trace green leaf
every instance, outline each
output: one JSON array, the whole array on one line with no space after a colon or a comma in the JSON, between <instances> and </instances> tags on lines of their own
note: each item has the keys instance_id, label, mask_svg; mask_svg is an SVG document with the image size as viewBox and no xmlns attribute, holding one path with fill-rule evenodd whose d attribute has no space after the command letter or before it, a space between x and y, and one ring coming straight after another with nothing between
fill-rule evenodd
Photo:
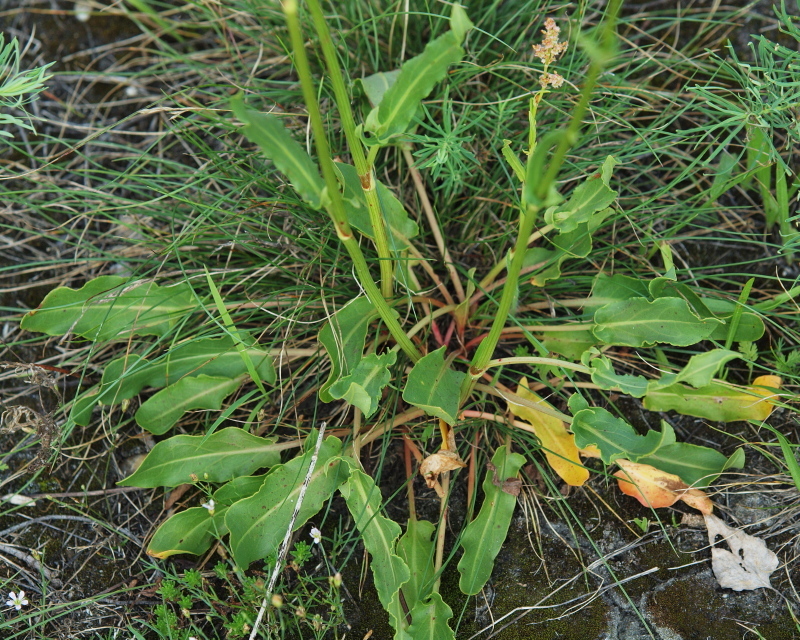
<instances>
[{"instance_id":1,"label":"green leaf","mask_svg":"<svg viewBox=\"0 0 800 640\"><path fill-rule=\"evenodd\" d=\"M617 390L637 398L644 396L647 390L648 381L645 377L637 375L619 374L616 373L610 360L603 356L601 357L592 359L588 365L592 367L591 378L593 383L606 390Z\"/></svg>"},{"instance_id":2,"label":"green leaf","mask_svg":"<svg viewBox=\"0 0 800 640\"><path fill-rule=\"evenodd\" d=\"M163 336L182 318L198 306L190 285L186 282L163 288L151 281L133 281L128 278L113 276L103 276L91 280L78 290L65 287L59 287L49 292L38 308L28 313L22 318L20 327L24 330L42 332L52 336L73 333L91 340L125 340L134 335L152 335Z\"/></svg>"},{"instance_id":3,"label":"green leaf","mask_svg":"<svg viewBox=\"0 0 800 640\"><path fill-rule=\"evenodd\" d=\"M584 352L599 343L590 329L581 329L573 331L545 332L540 339L542 344L549 352L559 354L571 360L579 360Z\"/></svg>"},{"instance_id":4,"label":"green leaf","mask_svg":"<svg viewBox=\"0 0 800 640\"><path fill-rule=\"evenodd\" d=\"M226 524L229 529L231 549L237 565L246 568L254 561L268 556L276 552L287 531L314 453L310 450L282 465L277 466L268 474L257 494L232 504L226 515ZM345 477L346 465L341 465L341 443L337 438L329 436L323 442L293 529L297 530L319 511Z\"/></svg>"},{"instance_id":5,"label":"green leaf","mask_svg":"<svg viewBox=\"0 0 800 640\"><path fill-rule=\"evenodd\" d=\"M412 622L408 631L413 640L455 640L455 635L447 623L453 616L452 610L442 599L440 593L432 593L426 602L418 601L411 611Z\"/></svg>"},{"instance_id":6,"label":"green leaf","mask_svg":"<svg viewBox=\"0 0 800 640\"><path fill-rule=\"evenodd\" d=\"M409 375L403 394L403 400L424 410L430 415L441 418L450 425L456 424L460 390L460 385L466 374L451 370L444 359L445 346L443 346L420 359L414 366Z\"/></svg>"},{"instance_id":7,"label":"green leaf","mask_svg":"<svg viewBox=\"0 0 800 640\"><path fill-rule=\"evenodd\" d=\"M214 539L218 539L229 532L224 520L227 509L232 503L250 496L259 490L265 479L265 475L259 476L242 476L235 478L218 489L212 496L215 508L213 513L205 507L190 508L174 515L161 525L154 535L148 547L147 554L162 559L181 553L201 554L209 549Z\"/></svg>"},{"instance_id":8,"label":"green leaf","mask_svg":"<svg viewBox=\"0 0 800 640\"><path fill-rule=\"evenodd\" d=\"M419 520L412 518L408 523L406 531L399 540L397 544L397 554L406 564L410 572L410 579L403 585L402 590L407 608L412 611L418 601L426 599L430 593L435 578L434 565L434 544L432 537L435 530L435 525L427 520Z\"/></svg>"},{"instance_id":9,"label":"green leaf","mask_svg":"<svg viewBox=\"0 0 800 640\"><path fill-rule=\"evenodd\" d=\"M567 202L557 206L547 209L544 216L545 222L552 225L563 233L568 233L576 230L581 224L588 223L594 213L606 209L613 203L617 196L617 192L612 190L599 178L589 179L581 184L575 189Z\"/></svg>"},{"instance_id":10,"label":"green leaf","mask_svg":"<svg viewBox=\"0 0 800 640\"><path fill-rule=\"evenodd\" d=\"M400 601L400 589L410 578L409 567L395 552L395 546L402 530L399 525L381 514L381 491L372 478L357 468L353 468L347 481L339 488L353 517L365 548L371 554L371 566L376 590L382 604L388 613L392 627L399 632L404 630L407 625L404 611Z\"/></svg>"},{"instance_id":11,"label":"green leaf","mask_svg":"<svg viewBox=\"0 0 800 640\"><path fill-rule=\"evenodd\" d=\"M272 115L246 109L241 96L238 95L231 100L231 108L238 119L245 123L242 132L249 140L259 145L262 151L289 180L296 191L313 209L321 209L324 184L316 164L301 145L290 135L278 118Z\"/></svg>"},{"instance_id":12,"label":"green leaf","mask_svg":"<svg viewBox=\"0 0 800 640\"><path fill-rule=\"evenodd\" d=\"M387 72L379 72L371 75L364 78L356 79L355 84L360 85L368 99L372 107L378 106L382 100L386 92L396 81L400 73L399 69Z\"/></svg>"},{"instance_id":13,"label":"green leaf","mask_svg":"<svg viewBox=\"0 0 800 640\"><path fill-rule=\"evenodd\" d=\"M371 302L364 296L351 301L344 306L330 319L319 333L318 340L325 347L331 362L331 370L327 380L320 389L319 396L323 402L331 402L337 399L328 392L331 386L341 378L350 374L361 360L364 348L368 326L371 321L377 314Z\"/></svg>"},{"instance_id":14,"label":"green leaf","mask_svg":"<svg viewBox=\"0 0 800 640\"><path fill-rule=\"evenodd\" d=\"M511 148L512 141L507 139L503 140L502 154L508 164L512 169L520 182L524 182L526 176L525 172L525 168L514 152Z\"/></svg>"},{"instance_id":15,"label":"green leaf","mask_svg":"<svg viewBox=\"0 0 800 640\"><path fill-rule=\"evenodd\" d=\"M716 450L707 447L685 443L673 443L660 448L652 455L639 458L638 463L647 464L666 472L677 475L687 484L696 488L702 488L707 486L715 480L723 471L732 466L743 467L743 454L739 448L733 456L728 458Z\"/></svg>"},{"instance_id":16,"label":"green leaf","mask_svg":"<svg viewBox=\"0 0 800 640\"><path fill-rule=\"evenodd\" d=\"M604 184L608 187L610 187L610 181L612 177L613 173L613 169L620 163L614 156L609 155L605 160L601 168L601 179Z\"/></svg>"},{"instance_id":17,"label":"green leaf","mask_svg":"<svg viewBox=\"0 0 800 640\"><path fill-rule=\"evenodd\" d=\"M600 450L601 458L605 464L610 464L619 458L624 458L637 463L641 458L652 455L663 446L675 443L675 433L668 423L662 423L662 432L651 430L645 435L639 435L630 424L623 420L615 417L603 408L591 407L575 412L571 428L575 436L575 443L579 449L584 449L590 445L595 445Z\"/></svg>"},{"instance_id":18,"label":"green leaf","mask_svg":"<svg viewBox=\"0 0 800 640\"><path fill-rule=\"evenodd\" d=\"M154 434L159 435L164 433L177 423L186 411L197 409L219 410L225 398L239 388L246 377L231 378L215 377L204 375L186 377L160 391L143 403L134 415L138 425Z\"/></svg>"},{"instance_id":19,"label":"green leaf","mask_svg":"<svg viewBox=\"0 0 800 640\"><path fill-rule=\"evenodd\" d=\"M451 30L427 44L423 53L404 63L396 80L384 93L380 102L367 116L364 128L365 132L372 133L377 144L385 144L393 137L405 132L412 120L422 99L428 96L438 82L445 78L449 66L462 59L464 52L460 45L468 29L472 27L463 9L459 5L454 5L451 20Z\"/></svg>"},{"instance_id":20,"label":"green leaf","mask_svg":"<svg viewBox=\"0 0 800 640\"><path fill-rule=\"evenodd\" d=\"M694 344L708 337L721 322L715 319L699 319L690 309L686 301L681 298L658 298L651 302L639 297L609 304L597 310L594 317L596 325L593 329L593 333L598 339L607 344L630 346L636 347L651 346L657 343L667 343L676 346L686 346Z\"/></svg>"},{"instance_id":21,"label":"green leaf","mask_svg":"<svg viewBox=\"0 0 800 640\"><path fill-rule=\"evenodd\" d=\"M247 475L259 468L273 466L279 463L281 447L275 444L274 440L254 436L239 428L226 428L207 436L178 435L156 444L134 474L120 481L117 485L144 487L173 486L200 481L211 482L225 482L237 476Z\"/></svg>"},{"instance_id":22,"label":"green leaf","mask_svg":"<svg viewBox=\"0 0 800 640\"><path fill-rule=\"evenodd\" d=\"M397 199L391 191L380 182L376 180L376 189L382 212L390 234L390 248L395 252L404 251L410 244L410 239L418 235L419 228L416 222L411 219L401 202ZM342 163L336 163L334 167L338 170L340 182L343 186L343 199L345 204L348 221L351 225L369 238L373 239L374 235L365 196L358 173L353 166Z\"/></svg>"},{"instance_id":23,"label":"green leaf","mask_svg":"<svg viewBox=\"0 0 800 640\"><path fill-rule=\"evenodd\" d=\"M715 316L705 303L690 287L669 277L664 276L655 278L649 282L648 286L650 293L653 298L669 297L683 298L689 305L691 309L699 318L703 319L714 318ZM669 246L665 242L662 246Z\"/></svg>"},{"instance_id":24,"label":"green leaf","mask_svg":"<svg viewBox=\"0 0 800 640\"><path fill-rule=\"evenodd\" d=\"M643 402L645 408L652 411L676 411L681 414L704 418L710 420L727 422L739 420L765 420L773 409L768 392L761 393L743 388L736 388L716 382L697 389L693 389L681 384L675 384L662 388L649 390Z\"/></svg>"},{"instance_id":25,"label":"green leaf","mask_svg":"<svg viewBox=\"0 0 800 640\"><path fill-rule=\"evenodd\" d=\"M612 211L609 207L592 215L588 222L581 223L572 231L559 234L552 239L552 243L555 248L555 262L532 277L531 283L536 286L543 286L547 281L559 278L561 274L561 266L564 261L571 258L586 258L592 250L592 236L595 231Z\"/></svg>"},{"instance_id":26,"label":"green leaf","mask_svg":"<svg viewBox=\"0 0 800 640\"><path fill-rule=\"evenodd\" d=\"M237 378L246 373L246 366L232 339L228 337L216 339L201 339L179 345L171 349L155 361L149 361L133 353L111 361L104 371L99 389L78 399L73 406L71 417L76 424L84 426L89 424L92 409L97 403L114 404L133 397L146 387L162 388L174 383L186 376L208 375L214 377ZM271 357L267 351L251 345L247 350L260 378L275 383L276 376Z\"/></svg>"},{"instance_id":27,"label":"green leaf","mask_svg":"<svg viewBox=\"0 0 800 640\"><path fill-rule=\"evenodd\" d=\"M594 281L591 296L584 305L586 309L604 306L613 302L628 300L632 298L650 298L647 282L639 278L616 274L610 276L599 272Z\"/></svg>"},{"instance_id":28,"label":"green leaf","mask_svg":"<svg viewBox=\"0 0 800 640\"><path fill-rule=\"evenodd\" d=\"M238 501L251 496L255 494L263 485L267 476L266 474L254 476L239 476L234 478L217 489L213 494L213 499L217 505L221 505L227 507Z\"/></svg>"},{"instance_id":29,"label":"green leaf","mask_svg":"<svg viewBox=\"0 0 800 640\"><path fill-rule=\"evenodd\" d=\"M522 455L515 453L508 454L506 446L500 446L492 460L493 469L488 469L483 483L484 501L477 517L466 526L460 542L464 552L457 568L461 575L459 585L462 592L471 596L479 593L491 575L496 557L506 537L517 500L516 496L503 490L503 484L506 479L515 477L526 460Z\"/></svg>"},{"instance_id":30,"label":"green leaf","mask_svg":"<svg viewBox=\"0 0 800 640\"><path fill-rule=\"evenodd\" d=\"M763 320L755 313L746 311L741 314L738 326L732 340L739 342L753 342L761 339L765 332L765 326ZM732 316L737 305L735 301L705 298L704 302L711 312L718 318L727 322ZM716 327L709 338L724 343L728 338L729 327L726 323Z\"/></svg>"},{"instance_id":31,"label":"green leaf","mask_svg":"<svg viewBox=\"0 0 800 640\"><path fill-rule=\"evenodd\" d=\"M647 392L668 386L673 383L684 382L696 388L703 387L709 385L722 366L731 360L737 358L741 358L741 353L725 349L715 349L704 353L693 356L682 370L673 376L662 376L662 380L657 382L667 382L667 384L655 384L651 382Z\"/></svg>"},{"instance_id":32,"label":"green leaf","mask_svg":"<svg viewBox=\"0 0 800 640\"><path fill-rule=\"evenodd\" d=\"M388 368L396 362L396 352L391 351L379 356L373 353L363 358L355 368L351 374L340 379L330 387L329 392L331 396L337 399L343 399L359 408L368 419L377 409L382 396L382 391L392 378Z\"/></svg>"},{"instance_id":33,"label":"green leaf","mask_svg":"<svg viewBox=\"0 0 800 640\"><path fill-rule=\"evenodd\" d=\"M164 559L173 555L185 553L200 555L209 549L213 540L221 537L227 533L227 529L224 523L225 508L215 510L213 515L204 507L193 507L173 515L162 524L156 531L148 546L147 554L160 559Z\"/></svg>"}]
</instances>

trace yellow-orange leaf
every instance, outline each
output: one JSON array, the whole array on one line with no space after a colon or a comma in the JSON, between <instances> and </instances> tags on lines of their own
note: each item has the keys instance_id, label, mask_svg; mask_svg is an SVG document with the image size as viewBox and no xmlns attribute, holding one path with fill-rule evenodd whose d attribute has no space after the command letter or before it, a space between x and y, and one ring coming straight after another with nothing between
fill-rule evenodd
<instances>
[{"instance_id":1,"label":"yellow-orange leaf","mask_svg":"<svg viewBox=\"0 0 800 640\"><path fill-rule=\"evenodd\" d=\"M764 402L758 401L754 408L758 411L759 415L754 419L762 420L766 420L769 416L774 408L774 403L772 399L775 395L772 391L761 387L769 387L779 389L782 383L782 379L778 376L772 375L762 375L753 380L752 384L749 388L750 391L756 394L768 399Z\"/></svg>"},{"instance_id":2,"label":"yellow-orange leaf","mask_svg":"<svg viewBox=\"0 0 800 640\"><path fill-rule=\"evenodd\" d=\"M649 465L635 463L625 459L619 459L615 461L622 469L614 474L618 479L619 486L622 492L637 499L642 505L654 508L669 507L677 501L682 500L705 515L711 514L713 510L713 504L706 494L700 490L691 488L676 475L667 473Z\"/></svg>"},{"instance_id":3,"label":"yellow-orange leaf","mask_svg":"<svg viewBox=\"0 0 800 640\"><path fill-rule=\"evenodd\" d=\"M512 414L528 423L531 428L527 429L535 434L542 444L548 463L559 476L568 484L574 486L580 486L585 483L589 476L589 472L581 463L578 449L575 443L573 434L569 433L565 423L559 419L527 407L509 403L509 409ZM523 378L515 393L524 399L551 409L550 405L529 389L527 380ZM516 423L524 429L523 423Z\"/></svg>"}]
</instances>

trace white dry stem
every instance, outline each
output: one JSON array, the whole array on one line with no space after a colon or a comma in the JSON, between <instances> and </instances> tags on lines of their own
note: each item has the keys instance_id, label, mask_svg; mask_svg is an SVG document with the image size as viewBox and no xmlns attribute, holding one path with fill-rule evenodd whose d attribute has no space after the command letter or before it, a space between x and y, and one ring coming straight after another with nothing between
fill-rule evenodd
<instances>
[{"instance_id":1,"label":"white dry stem","mask_svg":"<svg viewBox=\"0 0 800 640\"><path fill-rule=\"evenodd\" d=\"M313 455L312 455L307 473L300 490L292 517L278 552L275 565L256 619L250 632L249 640L255 640L260 625L271 597L276 582L281 571L293 530L296 521L317 462L319 452L325 431L326 423L322 421L320 428Z\"/></svg>"}]
</instances>

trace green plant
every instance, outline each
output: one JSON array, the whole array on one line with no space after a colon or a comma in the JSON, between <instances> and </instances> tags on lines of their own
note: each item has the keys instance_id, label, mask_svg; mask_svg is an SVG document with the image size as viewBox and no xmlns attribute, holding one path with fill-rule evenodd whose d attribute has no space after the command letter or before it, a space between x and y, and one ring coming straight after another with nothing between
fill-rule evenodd
<instances>
[{"instance_id":1,"label":"green plant","mask_svg":"<svg viewBox=\"0 0 800 640\"><path fill-rule=\"evenodd\" d=\"M791 259L798 235L791 204L798 194L800 183L791 167L800 136L797 119L796 70L800 57L797 48L772 41L761 34L749 42L752 62L740 62L732 44L728 44L729 60L715 55L723 80L722 87L711 84L692 87L693 91L703 99L705 109L713 113L718 124L706 129L706 134L722 138L708 160L720 155L714 187L710 191L711 198L715 199L731 188L739 184L746 188L755 182L762 200L767 231L777 224L787 257ZM782 1L776 12L782 33L800 43L800 31ZM743 133L745 137L742 153L730 152ZM690 129L687 134L697 132Z\"/></svg>"},{"instance_id":2,"label":"green plant","mask_svg":"<svg viewBox=\"0 0 800 640\"><path fill-rule=\"evenodd\" d=\"M45 83L51 76L46 73L52 63L38 68L20 72L20 52L19 43L15 37L8 44L4 44L4 35L0 33L0 109L14 109L21 110L25 117L24 119L9 113L0 113L0 135L11 138L12 134L3 128L8 125L22 127L30 131L34 131L30 121L30 117L24 110L24 106L30 102L35 96L45 88Z\"/></svg>"},{"instance_id":3,"label":"green plant","mask_svg":"<svg viewBox=\"0 0 800 640\"><path fill-rule=\"evenodd\" d=\"M585 174L566 200L556 188L567 153L576 142L598 76L613 57L614 3L597 42L586 36L589 72L566 128L540 135L538 117L548 90L557 86L554 26L547 27L541 88L530 101L524 163L507 142L501 150L520 186L515 246L479 280L454 268L434 216L428 219L448 275L435 280L444 300L411 328L400 322L416 296L417 227L393 193L376 179L375 162L382 150L406 145L422 101L463 54L462 46L471 25L462 8L454 7L450 30L433 40L421 55L408 61L380 96L373 89L381 78L367 78L363 84L374 105L358 128L325 22L316 1L309 3L354 166L333 162L299 26L296 4L285 4L295 57L317 146L316 162L275 117L247 110L241 97L232 106L246 133L287 177L308 209L327 212L366 294L337 308L318 336L331 362L329 377L318 389L321 401L347 400L367 420L377 413L389 384L402 388L409 418L425 413L440 420L441 448L420 466L428 482L439 491L446 512L449 472L464 466L452 427L465 415L505 422L505 418L480 411L481 394L497 394L521 420L512 426L536 434L558 475L571 484L581 484L589 474L578 454L597 455L607 464L629 459L678 476L688 485L704 487L728 467L741 465L742 451L728 458L709 448L677 442L669 424L641 436L627 423L575 393L569 398L570 417L518 389L481 383L494 368L524 365L545 377L555 372L564 384L574 375L587 376L596 389L619 391L644 399L647 407L725 420L767 416L772 406L760 386L777 387L777 380L761 380L751 390L714 379L719 369L739 354L722 347L694 356L656 378L617 373L607 347L693 346L705 340L727 345L758 340L765 329L758 314L745 310L748 288L738 302L708 298L679 280L667 246L661 246L665 274L648 280L596 271L590 297L568 303L585 308L584 322L523 328L538 356L495 357L499 339L514 329L522 273L531 274L533 288L560 281L568 261L592 256L594 234L616 213L612 174L618 161L612 156ZM452 637L450 608L439 595L438 581L444 566L445 522L420 521L411 509L406 531L382 513L382 497L374 479L360 469L359 450L389 430L381 423L365 434L354 427L352 441L314 435L277 441L236 428L217 428L228 413L258 395L252 390L238 398L203 436L178 435L159 443L125 485L149 487L197 483L218 484L206 505L183 510L165 522L150 542L150 554L162 558L178 553L203 553L215 539L229 536L231 552L240 569L269 556L280 571L285 558L286 534L305 525L338 490L344 498L371 558L376 588L399 637ZM144 355L132 352L108 364L99 385L72 404L71 424L87 424L96 405L119 406L146 388L161 389L137 410L135 420L157 436L174 427L186 409L220 410L225 399L251 379L262 393L278 380L272 360L282 352L261 348L255 339L236 327L213 280L207 277L208 293L185 282L170 287L106 276L77 289L57 289L22 322L25 329L98 341L155 336ZM516 504L517 474L525 459L508 443L497 448L483 480L484 504L461 535L460 586L465 593L476 594L488 580ZM176 329L191 313L208 312L222 335L173 341ZM380 283L374 281L357 233L372 241L380 264ZM449 340L437 334L436 319L447 316L462 347L448 352ZM232 634L241 634L255 621L242 610L226 623ZM159 628L175 628L174 612L165 608L157 618ZM484 304L505 272L497 305ZM420 336L428 327L438 348L430 349ZM282 462L281 452L298 448L303 452ZM399 284L408 289L408 297L394 296ZM405 380L400 364L414 365Z\"/></svg>"}]
</instances>

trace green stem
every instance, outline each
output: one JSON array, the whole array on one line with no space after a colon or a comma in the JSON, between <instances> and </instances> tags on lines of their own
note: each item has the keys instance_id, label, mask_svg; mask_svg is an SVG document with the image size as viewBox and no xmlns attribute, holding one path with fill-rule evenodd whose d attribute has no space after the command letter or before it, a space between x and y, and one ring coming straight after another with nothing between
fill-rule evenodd
<instances>
[{"instance_id":1,"label":"green stem","mask_svg":"<svg viewBox=\"0 0 800 640\"><path fill-rule=\"evenodd\" d=\"M513 256L508 268L506 282L504 286L496 315L488 335L481 343L475 353L469 369L469 376L465 379L461 397L462 401L466 399L470 392L475 380L481 377L486 370L509 314L518 288L519 275L522 268L527 248L528 238L534 226L539 210L534 206L529 206L527 212L522 212L519 232L517 237Z\"/></svg>"},{"instance_id":2,"label":"green stem","mask_svg":"<svg viewBox=\"0 0 800 640\"><path fill-rule=\"evenodd\" d=\"M614 27L622 0L611 0L603 27L601 48L591 63L582 91L580 100L573 113L566 131L549 133L547 139L558 143L546 171L535 187L535 202L525 202L521 216L520 228L497 312L488 336L483 340L476 351L461 389L461 402L465 401L476 382L486 370L501 334L517 292L520 271L524 262L528 241L536 219L565 158L567 152L576 139L598 78L604 66L613 55L614 47ZM550 146L542 141L533 152L528 163L528 180L532 177L530 167L542 161Z\"/></svg>"},{"instance_id":3,"label":"green stem","mask_svg":"<svg viewBox=\"0 0 800 640\"><path fill-rule=\"evenodd\" d=\"M558 359L528 356L522 357L511 357L495 359L488 362L486 369L497 366L501 366L511 364L533 364L555 366L566 369L570 369L576 371L587 374L591 373L592 369L583 365L570 362Z\"/></svg>"},{"instance_id":4,"label":"green stem","mask_svg":"<svg viewBox=\"0 0 800 640\"><path fill-rule=\"evenodd\" d=\"M567 129L561 137L544 176L538 184L536 190L536 195L540 201L545 199L549 191L550 185L555 181L568 151L577 139L579 131L583 124L583 118L588 109L591 97L601 72L613 56L615 40L615 34L614 29L621 4L621 0L610 0L601 36L602 40L599 50L591 62L582 90L580 100L573 113Z\"/></svg>"},{"instance_id":5,"label":"green stem","mask_svg":"<svg viewBox=\"0 0 800 640\"><path fill-rule=\"evenodd\" d=\"M413 362L419 361L421 355L399 324L392 311L374 281L364 257L347 221L343 203L321 116L317 102L308 60L306 56L297 14L297 0L286 0L283 5L295 57L295 62L311 123L313 134L330 204L326 208L333 222L338 236L344 245L353 262L359 282L391 334L398 344Z\"/></svg>"},{"instance_id":6,"label":"green stem","mask_svg":"<svg viewBox=\"0 0 800 640\"><path fill-rule=\"evenodd\" d=\"M388 237L376 189L376 181L371 161L367 162L361 142L357 134L349 96L347 92L332 39L318 0L308 0L308 5L330 77L335 98L340 115L342 127L365 195L381 272L381 290L384 297L391 298L393 290L393 264L389 247Z\"/></svg>"}]
</instances>

